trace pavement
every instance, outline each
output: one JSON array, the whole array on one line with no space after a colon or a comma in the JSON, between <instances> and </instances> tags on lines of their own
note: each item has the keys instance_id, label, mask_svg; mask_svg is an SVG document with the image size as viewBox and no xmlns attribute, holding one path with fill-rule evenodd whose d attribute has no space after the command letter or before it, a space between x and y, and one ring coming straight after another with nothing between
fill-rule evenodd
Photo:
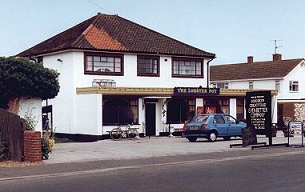
<instances>
[{"instance_id":1,"label":"pavement","mask_svg":"<svg viewBox=\"0 0 305 192\"><path fill-rule=\"evenodd\" d=\"M60 143L56 143L54 148L48 160L43 160L44 164L52 164L78 162L98 161L103 160L111 160L115 159L119 160L128 159L149 158L165 156L170 156L194 154L200 154L216 152L233 151L251 150L251 147L236 147L230 148L230 144L242 144L242 140L239 138L234 138L229 141L225 141L221 138L219 138L214 142L208 142L205 138L200 138L195 142L189 142L186 138L176 137L145 137L135 140L123 139L119 141L113 141L109 139L96 142L82 142ZM278 132L276 137L272 137L272 143L277 144L288 143L288 137L284 137L282 133ZM289 138L289 143L292 145L302 145L302 139L301 135L297 135ZM264 142L269 143L268 138L259 134L257 137L258 142Z\"/></svg>"}]
</instances>

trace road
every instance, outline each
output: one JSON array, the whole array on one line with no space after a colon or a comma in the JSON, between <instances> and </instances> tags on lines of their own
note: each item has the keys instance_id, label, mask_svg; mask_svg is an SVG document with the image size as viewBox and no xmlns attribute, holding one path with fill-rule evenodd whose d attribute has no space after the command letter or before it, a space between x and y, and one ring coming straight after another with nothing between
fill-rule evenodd
<instances>
[{"instance_id":1,"label":"road","mask_svg":"<svg viewBox=\"0 0 305 192\"><path fill-rule=\"evenodd\" d=\"M1 192L14 192L18 191L27 192L34 192L38 191L51 192L73 191L74 192L99 192L103 191L112 192L118 191L131 192L149 192L156 191L160 192L181 191L204 191L249 192L266 191L270 192L293 191L305 191L305 148L279 147L277 148L271 148L250 150L209 153L210 154L199 154L125 160L84 162L83 163L50 165L44 166L47 171L41 171L35 174L27 175L25 169L29 172L39 169L36 166L27 168L20 171L20 176L7 176L0 179Z\"/></svg>"}]
</instances>

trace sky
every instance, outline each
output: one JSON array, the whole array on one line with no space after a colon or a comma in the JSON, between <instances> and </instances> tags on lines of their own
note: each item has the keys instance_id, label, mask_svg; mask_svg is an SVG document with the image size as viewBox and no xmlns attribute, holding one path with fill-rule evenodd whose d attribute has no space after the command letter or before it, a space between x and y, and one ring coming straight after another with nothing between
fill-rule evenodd
<instances>
[{"instance_id":1,"label":"sky","mask_svg":"<svg viewBox=\"0 0 305 192\"><path fill-rule=\"evenodd\" d=\"M209 52L215 53L216 57L210 64L218 64L241 63L247 61L247 56L253 56L255 61L267 61L272 60L272 56L275 52L275 39L277 46L276 53L282 54L282 59L305 58L305 1L299 0L9 0L2 0L0 4L1 8L0 15L0 56L8 57L19 53L95 15L99 12L106 14L115 14L190 45Z\"/></svg>"}]
</instances>

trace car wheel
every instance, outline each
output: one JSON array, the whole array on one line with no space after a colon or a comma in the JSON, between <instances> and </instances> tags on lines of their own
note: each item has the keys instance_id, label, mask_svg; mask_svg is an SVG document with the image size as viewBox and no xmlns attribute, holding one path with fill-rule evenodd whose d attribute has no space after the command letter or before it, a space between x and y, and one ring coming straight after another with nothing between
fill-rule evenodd
<instances>
[{"instance_id":1,"label":"car wheel","mask_svg":"<svg viewBox=\"0 0 305 192\"><path fill-rule=\"evenodd\" d=\"M213 131L209 133L208 135L208 139L211 143L212 142L216 141L217 137L217 133Z\"/></svg>"},{"instance_id":2,"label":"car wheel","mask_svg":"<svg viewBox=\"0 0 305 192\"><path fill-rule=\"evenodd\" d=\"M223 139L227 141L231 139L231 137L230 136L226 136L222 138L225 138Z\"/></svg>"},{"instance_id":3,"label":"car wheel","mask_svg":"<svg viewBox=\"0 0 305 192\"><path fill-rule=\"evenodd\" d=\"M197 139L197 137L188 137L188 140L191 142L195 142Z\"/></svg>"}]
</instances>

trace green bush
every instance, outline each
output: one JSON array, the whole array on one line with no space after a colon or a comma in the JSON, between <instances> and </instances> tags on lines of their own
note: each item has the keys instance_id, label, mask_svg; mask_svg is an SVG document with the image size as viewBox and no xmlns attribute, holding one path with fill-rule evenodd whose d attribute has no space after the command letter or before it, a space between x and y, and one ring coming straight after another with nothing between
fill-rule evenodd
<instances>
[{"instance_id":1,"label":"green bush","mask_svg":"<svg viewBox=\"0 0 305 192\"><path fill-rule=\"evenodd\" d=\"M47 159L49 158L49 154L51 151L51 145L50 147L49 142L47 138L43 137L41 138L42 148L42 159Z\"/></svg>"}]
</instances>

